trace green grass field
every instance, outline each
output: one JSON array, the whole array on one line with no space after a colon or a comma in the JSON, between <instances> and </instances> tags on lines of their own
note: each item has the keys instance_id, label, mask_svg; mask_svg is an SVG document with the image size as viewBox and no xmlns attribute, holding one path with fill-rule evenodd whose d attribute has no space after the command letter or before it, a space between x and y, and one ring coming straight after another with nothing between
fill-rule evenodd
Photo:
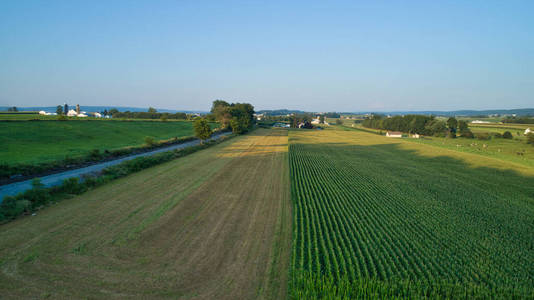
<instances>
[{"instance_id":1,"label":"green grass field","mask_svg":"<svg viewBox=\"0 0 534 300\"><path fill-rule=\"evenodd\" d=\"M534 297L534 168L511 164L484 156L388 138L359 131L327 130L320 131L290 131L290 165L294 219L291 297L296 298L408 298L487 298Z\"/></svg>"},{"instance_id":2,"label":"green grass field","mask_svg":"<svg viewBox=\"0 0 534 300\"><path fill-rule=\"evenodd\" d=\"M40 121L0 122L0 144L2 148L0 155L0 163L14 164L21 163L29 164L47 162L63 159L68 156L74 158L79 155L83 155L94 149L105 150L110 150L128 146L138 146L143 144L145 137L149 136L158 140L162 140L176 137L193 136L192 123L187 121L170 121L166 122L154 121L121 121L99 120L74 120L72 121Z\"/></svg>"},{"instance_id":3,"label":"green grass field","mask_svg":"<svg viewBox=\"0 0 534 300\"><path fill-rule=\"evenodd\" d=\"M496 138L494 137L488 140L457 138L453 139L436 137L425 137L420 139L408 138L403 138L403 141L427 145L468 153L477 154L515 164L525 165L530 167L534 167L534 146L526 143L526 136L517 136L516 130L512 132L507 125L498 124L501 126L481 127L470 127L475 134L481 132L487 133L498 132L502 134L505 131L510 131L513 133L513 139ZM359 131L379 133L380 132L385 133L387 130L380 130L362 127L361 125L355 125L355 127L350 126L342 127L341 130Z\"/></svg>"}]
</instances>

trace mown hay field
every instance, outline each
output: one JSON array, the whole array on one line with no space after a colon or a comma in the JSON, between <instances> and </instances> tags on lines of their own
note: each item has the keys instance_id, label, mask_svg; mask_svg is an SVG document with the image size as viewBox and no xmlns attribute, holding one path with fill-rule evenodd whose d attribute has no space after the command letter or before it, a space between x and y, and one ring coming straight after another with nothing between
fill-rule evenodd
<instances>
[{"instance_id":1,"label":"mown hay field","mask_svg":"<svg viewBox=\"0 0 534 300\"><path fill-rule=\"evenodd\" d=\"M33 216L27 216L0 226L0 296L8 298L98 299L117 298L152 299L156 298L217 299L279 299L285 296L291 247L291 207L289 181L287 131L258 130L182 158L133 174L46 208Z\"/></svg>"},{"instance_id":2,"label":"mown hay field","mask_svg":"<svg viewBox=\"0 0 534 300\"><path fill-rule=\"evenodd\" d=\"M40 121L0 122L0 162L9 165L20 163L41 163L64 159L68 157L75 158L80 155L85 155L96 148L101 151L116 149L129 146L138 146L144 144L146 136L153 137L156 141L193 135L192 123L188 121L173 121L163 122L143 121L69 120L67 121Z\"/></svg>"},{"instance_id":3,"label":"mown hay field","mask_svg":"<svg viewBox=\"0 0 534 300\"><path fill-rule=\"evenodd\" d=\"M293 247L290 294L292 298L417 298L534 298L534 168L476 154L389 138L356 130L327 129L322 131L290 131L290 147L289 154L292 198L294 205Z\"/></svg>"}]
</instances>

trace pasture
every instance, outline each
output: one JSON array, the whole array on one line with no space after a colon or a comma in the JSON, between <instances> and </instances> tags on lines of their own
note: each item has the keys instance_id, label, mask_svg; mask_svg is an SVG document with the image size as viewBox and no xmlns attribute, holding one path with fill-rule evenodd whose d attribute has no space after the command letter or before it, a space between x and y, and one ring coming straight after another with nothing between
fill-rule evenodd
<instances>
[{"instance_id":1,"label":"pasture","mask_svg":"<svg viewBox=\"0 0 534 300\"><path fill-rule=\"evenodd\" d=\"M74 158L85 154L94 149L102 151L115 149L130 146L139 146L143 144L145 137L149 136L157 140L163 140L175 137L193 136L192 123L187 121L171 121L167 122L153 121L121 121L99 120L71 120L67 121L20 121L12 122L8 121L0 122L0 144L2 148L0 152L0 162L10 165L19 163L30 164L48 162L65 159L67 157Z\"/></svg>"},{"instance_id":2,"label":"pasture","mask_svg":"<svg viewBox=\"0 0 534 300\"><path fill-rule=\"evenodd\" d=\"M283 298L286 292L291 240L291 209L288 161L287 130L260 130L190 155L128 176L56 204L39 212L34 217L28 216L0 226L0 295L9 298L130 298L273 299Z\"/></svg>"},{"instance_id":3,"label":"pasture","mask_svg":"<svg viewBox=\"0 0 534 300\"><path fill-rule=\"evenodd\" d=\"M495 159L501 160L510 163L534 167L534 146L526 143L526 138L523 136L517 136L517 130L513 131L507 127L469 127L475 134L482 132L490 134L493 133L503 133L510 130L513 134L513 139L508 139L492 137L487 140L482 140L475 138L471 139L458 137L453 139L440 137L430 137L426 136L420 139L408 138L403 138L403 142L409 142L444 148L450 150L480 155ZM384 134L387 130L381 130L364 127L360 125L355 125L355 127L342 127L341 130L360 131L374 133L380 133Z\"/></svg>"},{"instance_id":4,"label":"pasture","mask_svg":"<svg viewBox=\"0 0 534 300\"><path fill-rule=\"evenodd\" d=\"M534 168L523 164L515 164L481 155L385 137L356 130L327 129L322 131L290 131L289 155L292 197L294 205L294 231L290 296L295 299L340 298L490 298L534 297Z\"/></svg>"}]
</instances>

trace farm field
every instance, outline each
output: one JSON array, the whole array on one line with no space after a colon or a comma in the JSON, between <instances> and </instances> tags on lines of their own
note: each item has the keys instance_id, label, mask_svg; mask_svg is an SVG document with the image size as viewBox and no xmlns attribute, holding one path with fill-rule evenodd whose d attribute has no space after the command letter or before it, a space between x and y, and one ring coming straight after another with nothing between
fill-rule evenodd
<instances>
[{"instance_id":1,"label":"farm field","mask_svg":"<svg viewBox=\"0 0 534 300\"><path fill-rule=\"evenodd\" d=\"M342 130L338 129L290 131L289 155L292 199L294 204L293 245L291 265L290 294L291 298L408 298L534 298L534 167L493 158L404 140L392 139L356 130Z\"/></svg>"},{"instance_id":2,"label":"farm field","mask_svg":"<svg viewBox=\"0 0 534 300\"><path fill-rule=\"evenodd\" d=\"M26 164L48 162L63 159L67 156L73 158L77 156L86 154L93 149L110 150L130 146L138 146L143 144L145 137L150 136L157 140L162 140L176 137L193 136L192 123L187 121L172 121L167 122L153 121L120 121L98 120L85 121L79 120L67 121L36 121L0 122L0 143L2 150L0 154L0 163L13 164L22 163Z\"/></svg>"},{"instance_id":3,"label":"farm field","mask_svg":"<svg viewBox=\"0 0 534 300\"><path fill-rule=\"evenodd\" d=\"M460 152L475 154L501 160L506 162L511 163L534 167L534 147L526 142L525 136L518 137L513 130L514 139L493 138L486 140L459 138L452 139L448 138L432 137L425 137L420 139L406 138L401 139L404 142L410 142L448 149ZM366 128L360 125L353 127L341 129L345 130L354 131L372 132L377 133L381 132L385 133L387 130L381 130ZM469 127L475 134L478 132L498 132L502 133L508 130L501 128L491 128L487 129L478 127Z\"/></svg>"},{"instance_id":4,"label":"farm field","mask_svg":"<svg viewBox=\"0 0 534 300\"><path fill-rule=\"evenodd\" d=\"M38 112L0 112L0 121L6 120L13 121L35 120L56 120L58 116L53 116L39 115Z\"/></svg>"},{"instance_id":5,"label":"farm field","mask_svg":"<svg viewBox=\"0 0 534 300\"><path fill-rule=\"evenodd\" d=\"M123 178L47 208L33 217L25 217L0 226L0 295L10 298L132 298L279 299L285 296L291 246L291 209L287 145L287 130L260 130L210 148Z\"/></svg>"}]
</instances>

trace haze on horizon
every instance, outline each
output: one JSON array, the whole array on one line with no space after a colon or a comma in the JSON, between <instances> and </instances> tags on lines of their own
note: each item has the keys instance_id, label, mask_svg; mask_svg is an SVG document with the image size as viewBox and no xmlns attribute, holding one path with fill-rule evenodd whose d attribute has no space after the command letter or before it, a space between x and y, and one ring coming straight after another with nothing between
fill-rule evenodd
<instances>
[{"instance_id":1,"label":"haze on horizon","mask_svg":"<svg viewBox=\"0 0 534 300\"><path fill-rule=\"evenodd\" d=\"M52 106L65 102L92 105L147 107L187 110L208 110L212 100L223 99L233 102L246 101L254 104L257 109L298 109L310 111L383 111L406 110L508 109L532 107L534 102L534 1L410 1L338 1L332 2L308 1L287 3L283 1L254 2L142 1L3 1L0 5L0 106Z\"/></svg>"}]
</instances>

